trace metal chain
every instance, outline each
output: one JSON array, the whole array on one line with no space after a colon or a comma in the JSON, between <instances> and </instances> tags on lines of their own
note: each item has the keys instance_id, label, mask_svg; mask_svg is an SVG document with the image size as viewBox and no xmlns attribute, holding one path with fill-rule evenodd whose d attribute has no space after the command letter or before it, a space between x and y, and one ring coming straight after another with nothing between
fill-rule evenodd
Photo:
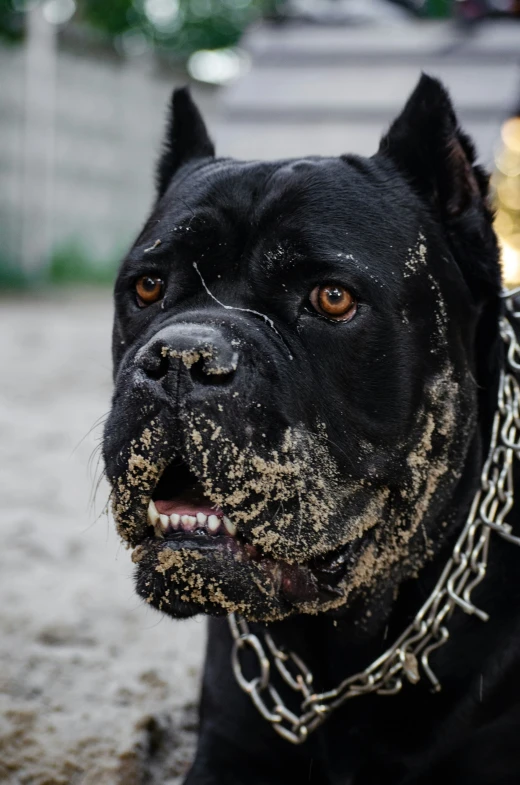
<instances>
[{"instance_id":1,"label":"metal chain","mask_svg":"<svg viewBox=\"0 0 520 785\"><path fill-rule=\"evenodd\" d=\"M313 686L313 676L300 657L292 651L279 648L269 633L263 634L264 644L257 635L251 633L247 621L233 613L228 617L233 639L232 667L239 685L247 693L260 713L284 739L295 744L303 743L310 733L323 723L329 714L349 699L367 693L393 695L400 691L405 681L415 685L424 673L436 692L441 686L429 663L430 654L448 641L449 636L448 621L457 608L484 621L489 618L487 613L474 605L471 599L472 592L486 575L490 537L492 531L515 545L520 545L520 537L513 535L512 528L505 520L513 504L513 457L520 459L520 388L515 376L520 370L520 348L511 321L520 319L520 311L514 312L512 298L519 290L502 293L507 302L506 315L500 320L500 333L506 348L506 366L500 373L498 402L493 424L489 452L481 473L481 486L475 495L467 521L457 541L452 554L431 594L412 622L390 648L363 671L347 678L335 688L326 692L316 693ZM290 710L272 683L270 675L272 662L287 686L299 696L300 708L298 715ZM257 660L257 675L248 680L244 675L239 654L247 648L251 649Z\"/></svg>"}]
</instances>

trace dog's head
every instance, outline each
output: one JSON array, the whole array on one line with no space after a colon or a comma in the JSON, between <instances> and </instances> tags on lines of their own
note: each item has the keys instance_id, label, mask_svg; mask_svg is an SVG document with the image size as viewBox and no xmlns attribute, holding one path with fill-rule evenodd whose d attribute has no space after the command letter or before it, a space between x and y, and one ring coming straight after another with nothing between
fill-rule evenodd
<instances>
[{"instance_id":1,"label":"dog's head","mask_svg":"<svg viewBox=\"0 0 520 785\"><path fill-rule=\"evenodd\" d=\"M309 158L265 163L217 159L201 118L185 90L174 94L165 150L159 165L158 199L150 218L121 267L116 286L114 338L115 392L103 444L118 531L134 549L139 595L172 616L237 611L250 619L269 620L348 607L355 597L373 595L415 573L436 550L452 525L451 501L467 479L465 467L480 459L479 387L487 394L500 284L496 245L487 204L487 180L474 163L473 148L459 129L447 94L438 82L424 75L399 118L394 122L374 157Z\"/></svg>"}]
</instances>

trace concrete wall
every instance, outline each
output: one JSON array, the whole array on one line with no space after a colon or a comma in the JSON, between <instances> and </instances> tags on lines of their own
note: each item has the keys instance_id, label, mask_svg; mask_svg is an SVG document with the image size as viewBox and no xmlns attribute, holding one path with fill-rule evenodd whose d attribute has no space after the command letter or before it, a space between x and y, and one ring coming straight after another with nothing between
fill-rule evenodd
<instances>
[{"instance_id":1,"label":"concrete wall","mask_svg":"<svg viewBox=\"0 0 520 785\"><path fill-rule=\"evenodd\" d=\"M40 140L38 107L30 113L32 126L28 140L26 122L26 56L25 47L0 47L0 257L21 263L23 254L22 217L25 213L26 232L41 233L40 216L43 201L50 200L50 231L47 243L51 250L74 242L84 246L90 256L102 263L121 253L141 226L153 198L153 173L164 125L167 101L173 86L186 82L182 74L162 71L153 60L124 61L106 54L76 54L59 48L55 71L55 96L50 95L48 82L42 78L39 96L44 114L53 105L54 126L52 139ZM46 173L43 158L50 153L52 160L52 182L50 188L43 183ZM204 93L199 99L206 108L213 100ZM42 247L34 237L33 249Z\"/></svg>"}]
</instances>

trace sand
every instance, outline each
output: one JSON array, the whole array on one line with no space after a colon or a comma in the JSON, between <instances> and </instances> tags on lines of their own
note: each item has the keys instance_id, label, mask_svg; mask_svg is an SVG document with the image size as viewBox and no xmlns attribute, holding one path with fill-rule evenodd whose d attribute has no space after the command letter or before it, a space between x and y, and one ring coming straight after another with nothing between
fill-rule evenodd
<instances>
[{"instance_id":1,"label":"sand","mask_svg":"<svg viewBox=\"0 0 520 785\"><path fill-rule=\"evenodd\" d=\"M102 513L108 490L101 482L94 507L88 503L94 485L96 457L89 473L89 460L101 436L101 425L89 429L108 411L111 388L110 355L111 301L108 293L96 291L78 293L65 289L41 297L0 299L0 783L31 785L127 785L146 783L180 784L193 754L198 690L206 627L202 619L173 623L142 603L133 592L131 555L121 547L113 526Z\"/></svg>"}]
</instances>

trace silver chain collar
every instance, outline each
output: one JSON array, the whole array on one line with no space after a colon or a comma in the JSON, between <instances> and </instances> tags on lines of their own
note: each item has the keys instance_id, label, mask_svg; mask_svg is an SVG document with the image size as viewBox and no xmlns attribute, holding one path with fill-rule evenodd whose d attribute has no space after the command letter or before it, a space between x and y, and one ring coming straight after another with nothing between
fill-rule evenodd
<instances>
[{"instance_id":1,"label":"silver chain collar","mask_svg":"<svg viewBox=\"0 0 520 785\"><path fill-rule=\"evenodd\" d=\"M334 689L320 693L315 693L313 675L298 655L289 650L279 649L268 632L263 635L264 645L259 637L251 632L246 621L233 613L228 618L233 641L232 666L238 684L249 696L258 710L280 736L296 745L304 742L310 733L323 723L330 713L349 699L364 694L393 695L399 693L405 680L412 684L418 683L423 671L436 693L442 688L429 663L430 654L448 641L449 636L448 621L457 608L486 622L489 614L472 604L471 593L486 575L490 537L492 531L515 545L520 545L520 537L512 535L512 527L504 521L513 504L513 457L520 458L520 387L513 373L520 371L520 348L511 321L520 318L520 311L513 311L512 298L520 289L503 292L507 303L507 315L500 319L500 332L507 349L505 368L501 370L497 409L494 419L489 453L481 474L481 487L475 495L467 521L457 541L452 554L430 596L421 608L413 621L391 647L363 671L347 678ZM300 713L296 714L290 710L271 682L271 658L282 679L300 698ZM255 653L259 674L248 680L243 671L239 654L248 647Z\"/></svg>"}]
</instances>

